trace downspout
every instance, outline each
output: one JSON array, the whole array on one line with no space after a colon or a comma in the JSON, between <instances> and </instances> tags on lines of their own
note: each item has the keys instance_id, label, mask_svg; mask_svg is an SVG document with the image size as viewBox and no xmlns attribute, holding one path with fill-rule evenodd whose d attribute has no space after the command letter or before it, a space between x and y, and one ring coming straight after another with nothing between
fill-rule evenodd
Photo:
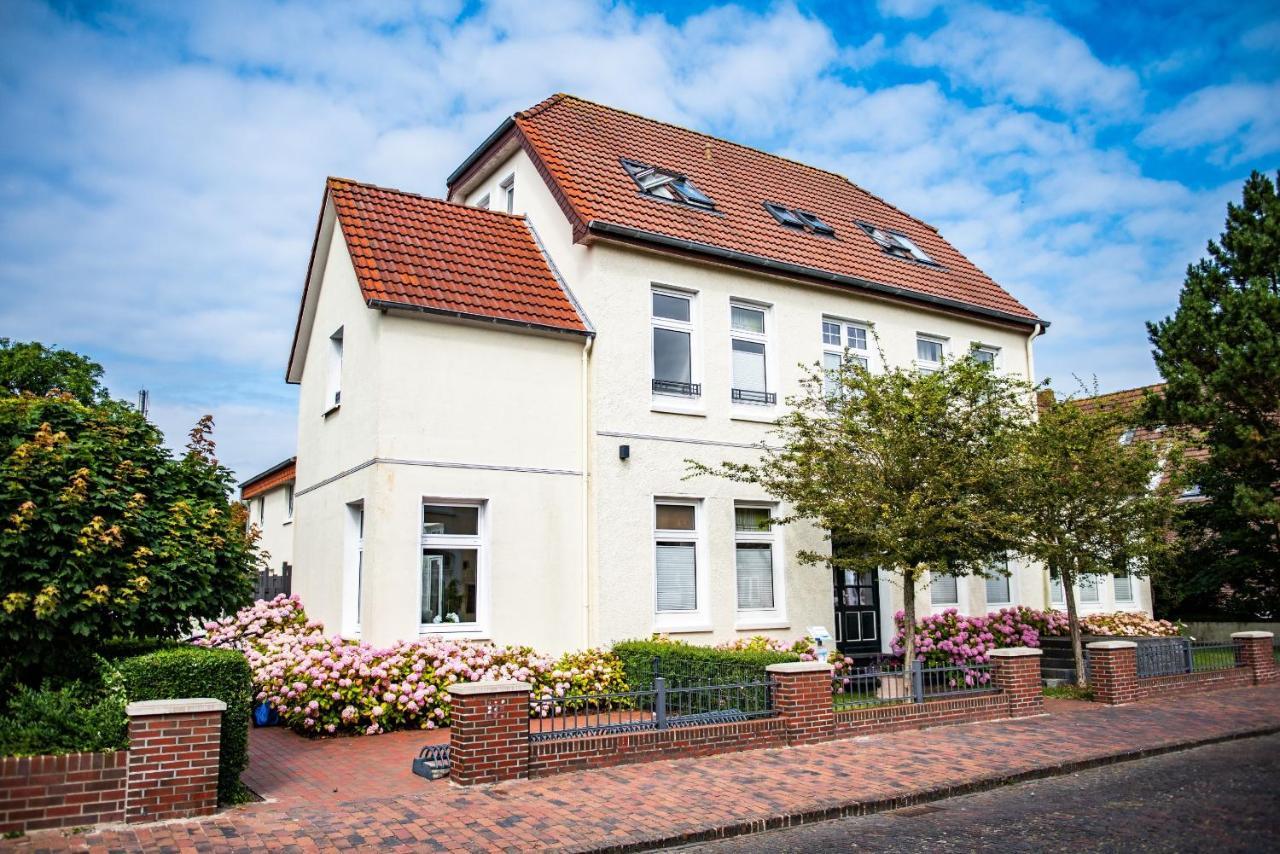
<instances>
[{"instance_id":1,"label":"downspout","mask_svg":"<svg viewBox=\"0 0 1280 854\"><path fill-rule=\"evenodd\" d=\"M1027 375L1029 381L1034 384L1035 380L1033 348L1033 341L1043 333L1043 323L1037 322L1026 343L1026 353Z\"/></svg>"},{"instance_id":2,"label":"downspout","mask_svg":"<svg viewBox=\"0 0 1280 854\"><path fill-rule=\"evenodd\" d=\"M590 358L595 336L587 336L583 347L581 361L582 415L582 465L581 490L583 515L582 542L582 563L583 625L582 629L583 649L590 648L593 644L591 624L592 606L594 599L592 564L593 516L591 479L593 474L592 459L593 438L591 432L591 417L592 405L590 375Z\"/></svg>"}]
</instances>

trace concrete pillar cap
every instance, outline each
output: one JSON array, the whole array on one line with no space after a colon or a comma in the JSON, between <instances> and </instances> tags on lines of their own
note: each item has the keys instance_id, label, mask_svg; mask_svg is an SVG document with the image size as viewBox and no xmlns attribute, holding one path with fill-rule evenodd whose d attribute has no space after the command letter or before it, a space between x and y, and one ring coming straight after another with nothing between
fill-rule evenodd
<instances>
[{"instance_id":1,"label":"concrete pillar cap","mask_svg":"<svg viewBox=\"0 0 1280 854\"><path fill-rule=\"evenodd\" d=\"M1137 649L1137 643L1132 641L1113 640L1111 641L1097 641L1086 644L1086 649L1093 650L1104 650Z\"/></svg>"},{"instance_id":2,"label":"concrete pillar cap","mask_svg":"<svg viewBox=\"0 0 1280 854\"><path fill-rule=\"evenodd\" d=\"M1274 633L1266 631L1243 631L1230 634L1232 639L1270 639L1274 638Z\"/></svg>"},{"instance_id":3,"label":"concrete pillar cap","mask_svg":"<svg viewBox=\"0 0 1280 854\"><path fill-rule=\"evenodd\" d=\"M511 680L511 681L475 682L461 683L450 685L447 690L451 695L460 696L469 696L507 693L528 692L532 690L531 684L524 682Z\"/></svg>"},{"instance_id":4,"label":"concrete pillar cap","mask_svg":"<svg viewBox=\"0 0 1280 854\"><path fill-rule=\"evenodd\" d=\"M831 665L820 661L800 661L796 662L786 662L767 665L765 669L769 673L791 674L798 673L825 672L830 673L834 670Z\"/></svg>"},{"instance_id":5,"label":"concrete pillar cap","mask_svg":"<svg viewBox=\"0 0 1280 854\"><path fill-rule=\"evenodd\" d=\"M183 699L168 699L132 702L127 704L125 712L128 717L136 717L207 712L221 712L226 710L226 702L211 698L185 698Z\"/></svg>"},{"instance_id":6,"label":"concrete pillar cap","mask_svg":"<svg viewBox=\"0 0 1280 854\"><path fill-rule=\"evenodd\" d=\"M1044 651L1038 648L1024 647L1014 647L1012 648L1004 648L993 650L988 654L992 657L1001 658L1007 657L1042 656Z\"/></svg>"}]
</instances>

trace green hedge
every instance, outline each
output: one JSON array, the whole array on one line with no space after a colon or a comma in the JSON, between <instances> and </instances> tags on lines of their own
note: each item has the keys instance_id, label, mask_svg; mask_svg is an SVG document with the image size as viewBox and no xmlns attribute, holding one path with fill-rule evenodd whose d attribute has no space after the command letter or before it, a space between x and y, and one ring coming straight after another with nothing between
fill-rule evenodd
<instances>
[{"instance_id":1,"label":"green hedge","mask_svg":"<svg viewBox=\"0 0 1280 854\"><path fill-rule=\"evenodd\" d=\"M127 745L125 706L125 695L117 680L100 685L78 682L68 683L56 689L48 686L38 689L18 686L0 712L0 756L54 755L78 752L112 751L122 749Z\"/></svg>"},{"instance_id":2,"label":"green hedge","mask_svg":"<svg viewBox=\"0 0 1280 854\"><path fill-rule=\"evenodd\" d=\"M789 652L724 650L667 640L632 640L615 643L611 649L622 660L628 684L632 690L645 690L652 687L654 671L653 666L654 658L658 659L660 672L670 685L730 683L758 680L764 678L766 665L800 660L799 654Z\"/></svg>"},{"instance_id":3,"label":"green hedge","mask_svg":"<svg viewBox=\"0 0 1280 854\"><path fill-rule=\"evenodd\" d=\"M248 759L248 735L253 695L251 671L244 655L238 651L182 646L121 660L116 664L123 678L129 701L190 698L211 698L223 700L227 705L221 729L219 784L219 800L228 804L244 800L245 790L239 779Z\"/></svg>"}]
</instances>

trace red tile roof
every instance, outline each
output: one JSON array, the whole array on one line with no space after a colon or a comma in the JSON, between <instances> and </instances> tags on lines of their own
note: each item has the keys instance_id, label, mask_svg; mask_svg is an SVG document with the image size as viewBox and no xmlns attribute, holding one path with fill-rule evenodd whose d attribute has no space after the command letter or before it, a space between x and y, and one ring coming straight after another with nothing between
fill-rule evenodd
<instances>
[{"instance_id":1,"label":"red tile roof","mask_svg":"<svg viewBox=\"0 0 1280 854\"><path fill-rule=\"evenodd\" d=\"M1022 323L1036 322L1036 315L993 281L929 226L836 174L707 135L559 93L513 118L515 131L541 171L550 179L580 241L590 232L607 234L611 225L659 236L664 242L687 241L721 252L740 253L739 263L783 265L815 271L814 278L836 281L922 300L972 309ZM619 162L621 157L681 173L715 201L715 213L644 196ZM887 255L857 224L857 220L904 233L941 266L934 266ZM815 213L837 230L834 239L782 227L762 205L765 200ZM477 159L473 159L450 178L454 184ZM497 134L473 158L498 141ZM696 245L686 251L705 251Z\"/></svg>"},{"instance_id":2,"label":"red tile roof","mask_svg":"<svg viewBox=\"0 0 1280 854\"><path fill-rule=\"evenodd\" d=\"M241 484L241 500L248 500L270 491L278 487L296 480L296 457L292 457L252 477Z\"/></svg>"},{"instance_id":3,"label":"red tile roof","mask_svg":"<svg viewBox=\"0 0 1280 854\"><path fill-rule=\"evenodd\" d=\"M524 218L332 177L327 185L364 297L370 305L395 306L580 333L589 331L544 257Z\"/></svg>"}]
</instances>

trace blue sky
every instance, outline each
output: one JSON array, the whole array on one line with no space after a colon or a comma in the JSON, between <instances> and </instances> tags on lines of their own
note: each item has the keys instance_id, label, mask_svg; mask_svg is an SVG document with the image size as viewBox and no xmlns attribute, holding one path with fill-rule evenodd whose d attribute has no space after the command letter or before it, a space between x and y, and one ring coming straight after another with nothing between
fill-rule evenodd
<instances>
[{"instance_id":1,"label":"blue sky","mask_svg":"<svg viewBox=\"0 0 1280 854\"><path fill-rule=\"evenodd\" d=\"M836 170L932 223L999 282L1055 325L1037 347L1037 370L1068 390L1076 373L1111 391L1156 380L1142 323L1171 312L1186 264L1200 257L1249 170L1280 167L1280 15L1272 3L1170 3L945 4L933 2L714 4L557 0L481 3L52 3L5 0L0 12L0 335L57 344L91 354L106 366L109 386L122 397L150 388L155 419L177 445L202 412L214 413L222 459L244 477L293 453L295 390L282 379L324 178L329 173L437 195L446 174L505 116L561 90L714 133Z\"/></svg>"}]
</instances>

